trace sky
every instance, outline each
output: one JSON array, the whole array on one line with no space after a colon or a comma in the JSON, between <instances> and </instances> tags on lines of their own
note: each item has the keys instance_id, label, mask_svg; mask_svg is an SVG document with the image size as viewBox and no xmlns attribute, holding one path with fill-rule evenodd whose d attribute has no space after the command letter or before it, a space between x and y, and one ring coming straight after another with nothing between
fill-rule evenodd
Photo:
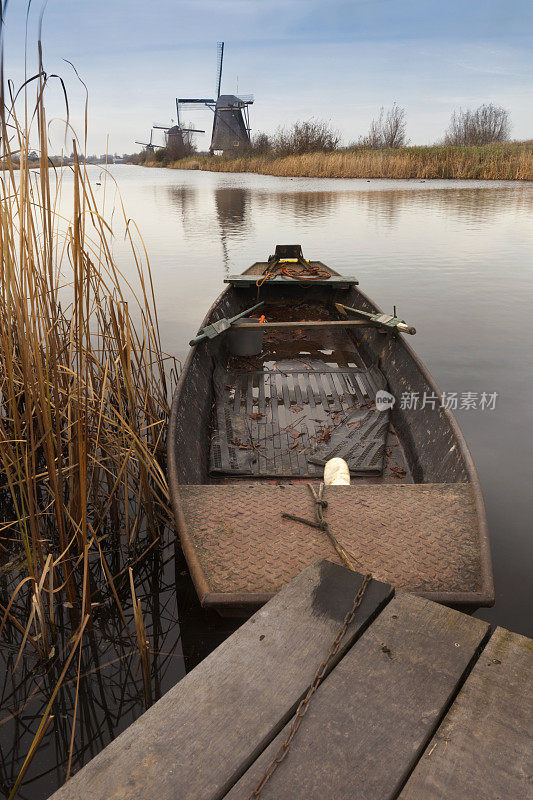
<instances>
[{"instance_id":1,"label":"sky","mask_svg":"<svg viewBox=\"0 0 533 800\"><path fill-rule=\"evenodd\" d=\"M510 110L513 139L533 138L533 4L528 0L320 0L152 0L144 3L129 0L48 0L43 14L42 35L45 69L62 77L68 90L70 120L82 138L83 132L84 90L68 60L73 64L89 91L89 121L87 154L135 152L140 149L134 140L147 141L154 123L169 124L175 117L175 96L212 96L215 91L217 40L225 41L222 93L254 93L255 101L250 113L252 132L273 133L279 127L308 118L328 119L347 145L365 134L380 108L396 103L406 109L407 134L412 144L429 144L442 138L453 110L491 102ZM24 80L26 1L10 0L4 15L5 74L18 85ZM46 104L53 152L58 152L64 142L65 105L58 79L52 80ZM39 20L44 3L32 0L28 16L27 75L35 69ZM208 108L186 113L186 121L209 131L213 119ZM208 134L195 137L199 150L209 147ZM162 141L162 132L154 133L154 141Z\"/></svg>"}]
</instances>

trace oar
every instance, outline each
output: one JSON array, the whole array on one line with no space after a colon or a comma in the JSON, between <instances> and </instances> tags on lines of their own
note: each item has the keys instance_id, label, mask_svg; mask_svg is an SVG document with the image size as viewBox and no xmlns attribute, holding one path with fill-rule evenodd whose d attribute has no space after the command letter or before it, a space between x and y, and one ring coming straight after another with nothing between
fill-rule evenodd
<instances>
[{"instance_id":1,"label":"oar","mask_svg":"<svg viewBox=\"0 0 533 800\"><path fill-rule=\"evenodd\" d=\"M408 325L405 321L400 319L395 316L383 314L373 314L357 309L351 308L337 302L335 305L338 311L346 316L349 312L363 317L367 319L378 326L381 326L391 330L397 330L401 332L413 335L417 332L413 326Z\"/></svg>"},{"instance_id":2,"label":"oar","mask_svg":"<svg viewBox=\"0 0 533 800\"><path fill-rule=\"evenodd\" d=\"M230 328L233 323L249 314L264 304L264 300L248 309L231 318L223 318L203 328L196 337L189 342L189 345L192 346L206 339L212 339Z\"/></svg>"}]
</instances>

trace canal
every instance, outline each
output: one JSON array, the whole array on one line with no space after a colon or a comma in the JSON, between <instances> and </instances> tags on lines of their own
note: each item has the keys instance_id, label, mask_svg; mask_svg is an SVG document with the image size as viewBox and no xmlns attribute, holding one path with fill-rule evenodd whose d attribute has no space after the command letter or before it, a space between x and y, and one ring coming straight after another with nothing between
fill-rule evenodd
<instances>
[{"instance_id":1,"label":"canal","mask_svg":"<svg viewBox=\"0 0 533 800\"><path fill-rule=\"evenodd\" d=\"M340 272L358 277L362 289L389 313L395 304L399 315L415 326L418 332L412 343L445 394L457 397L456 415L474 457L483 488L491 537L496 589L496 606L476 612L478 617L533 637L531 568L532 544L529 499L533 465L533 364L529 320L533 296L533 184L457 181L328 180L156 169L120 165L112 166L108 177L97 167L90 168L94 191L112 228L115 259L126 277L135 275L119 206L123 201L127 217L135 221L149 256L164 350L183 361L191 339L227 275L241 272L255 260L265 260L277 243L300 243L307 258L320 259ZM172 531L167 531L160 551L152 553L137 569L136 590L141 602L151 649L154 700L170 688L232 628L220 631L200 610ZM112 604L99 615L103 623L88 636L79 665L80 685L76 732L72 747L72 771L76 771L144 711L142 680L135 651ZM6 797L21 767L58 676L57 671L23 658L14 671L18 648L4 640L0 656L0 789ZM19 796L28 800L44 799L63 782L68 761L77 675L76 669L59 693L52 724L33 761ZM71 186L67 175L62 190L66 209L71 205Z\"/></svg>"}]
</instances>

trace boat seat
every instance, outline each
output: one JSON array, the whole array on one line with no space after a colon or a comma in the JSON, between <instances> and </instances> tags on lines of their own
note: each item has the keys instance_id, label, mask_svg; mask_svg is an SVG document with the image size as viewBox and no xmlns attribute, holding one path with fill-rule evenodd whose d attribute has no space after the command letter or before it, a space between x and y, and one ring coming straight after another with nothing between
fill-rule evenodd
<instances>
[{"instance_id":1,"label":"boat seat","mask_svg":"<svg viewBox=\"0 0 533 800\"><path fill-rule=\"evenodd\" d=\"M333 534L353 558L357 569L362 572L371 571L377 579L391 583L397 588L419 593L441 602L473 604L481 599L485 590L480 550L475 498L470 484L357 484L327 487L325 491L328 506L325 516ZM306 484L251 484L242 482L229 485L183 485L179 490L187 532L183 541L189 563L202 602L205 606L254 608L265 602L315 560L324 558L340 561L331 543L322 531L282 517L282 511L314 521L313 500Z\"/></svg>"}]
</instances>

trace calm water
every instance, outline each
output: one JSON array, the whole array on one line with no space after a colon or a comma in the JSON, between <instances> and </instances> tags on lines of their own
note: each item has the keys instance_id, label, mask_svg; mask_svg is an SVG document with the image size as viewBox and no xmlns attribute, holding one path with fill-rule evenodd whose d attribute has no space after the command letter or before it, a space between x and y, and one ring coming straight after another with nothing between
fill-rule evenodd
<instances>
[{"instance_id":1,"label":"calm water","mask_svg":"<svg viewBox=\"0 0 533 800\"><path fill-rule=\"evenodd\" d=\"M533 184L456 181L329 180L144 169L118 165L113 168L129 213L138 222L150 255L165 348L182 358L209 305L221 290L223 278L270 254L276 243L301 243L306 257L319 258L342 273L358 276L362 288L388 312L396 303L399 314L418 328L413 344L444 392L498 393L495 410L459 410L456 414L476 462L484 493L491 535L496 587L496 606L478 613L480 617L533 636L532 531L530 501L533 472L533 364L529 319L533 305Z\"/></svg>"},{"instance_id":2,"label":"calm water","mask_svg":"<svg viewBox=\"0 0 533 800\"><path fill-rule=\"evenodd\" d=\"M223 288L223 278L269 256L276 243L301 243L306 257L319 258L342 273L358 276L362 288L388 312L396 304L399 314L418 329L413 343L444 392L498 393L495 410L459 410L456 414L473 454L483 486L491 535L496 587L496 606L477 613L486 620L532 636L532 549L530 497L533 474L533 373L529 319L533 298L533 184L421 181L279 179L273 177L159 170L117 165L111 170L119 185L128 216L137 222L150 256L164 349L182 359L209 305ZM170 535L165 546L137 568L136 583L152 648L153 698L159 698L229 630L219 634L200 611L185 566ZM141 714L145 706L137 659L113 605L100 611L101 624L83 649L73 765L74 772ZM18 647L5 640L0 655L0 794L8 795L34 735L61 666L43 667L27 659L12 673ZM45 798L64 781L74 704L76 671L55 702L55 718L31 766L19 796L31 800ZM115 255L126 274L132 273L113 185L94 167L95 189L113 218ZM67 208L71 188L67 182L63 188ZM125 610L131 620L124 586Z\"/></svg>"}]
</instances>

